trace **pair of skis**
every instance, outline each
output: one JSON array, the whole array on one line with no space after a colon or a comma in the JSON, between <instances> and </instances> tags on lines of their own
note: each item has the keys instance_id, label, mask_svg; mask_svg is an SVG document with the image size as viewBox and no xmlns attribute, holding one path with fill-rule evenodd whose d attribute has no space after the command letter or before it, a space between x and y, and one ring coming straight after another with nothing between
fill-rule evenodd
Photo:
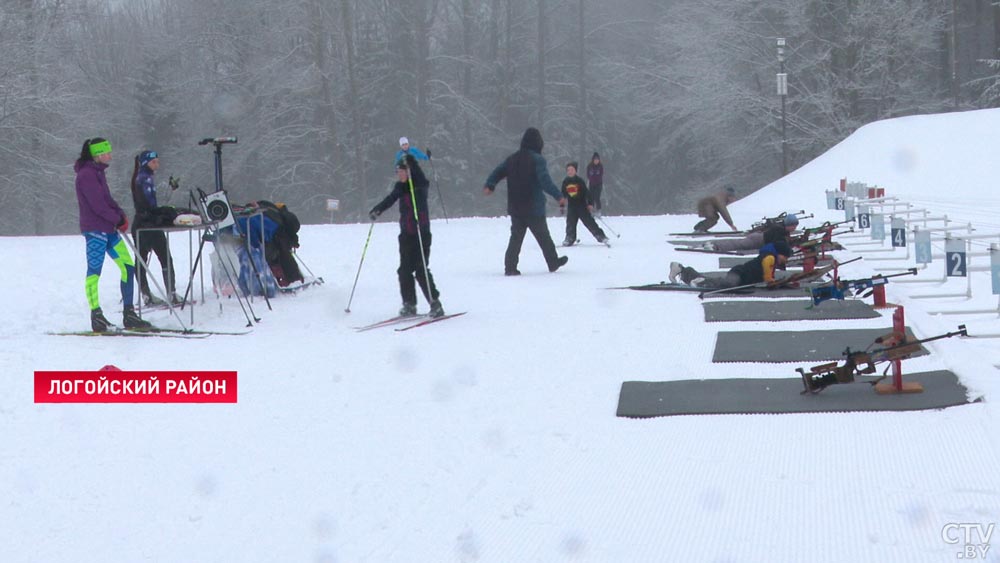
<instances>
[{"instance_id":1,"label":"pair of skis","mask_svg":"<svg viewBox=\"0 0 1000 563\"><path fill-rule=\"evenodd\" d=\"M394 329L398 332L406 331L438 322L452 318L458 317L466 314L468 312L459 312L461 313L448 314L438 317L431 317L427 315L412 315L398 316L360 327L354 327L356 332L363 332L380 328L411 322L411 324Z\"/></svg>"},{"instance_id":2,"label":"pair of skis","mask_svg":"<svg viewBox=\"0 0 1000 563\"><path fill-rule=\"evenodd\" d=\"M234 336L247 334L252 331L238 331L234 332L220 331L189 330L162 328L138 329L129 329L118 327L110 327L107 332L81 331L48 332L49 335L66 336L102 336L125 337L153 337L195 339L206 338L213 335L227 335Z\"/></svg>"}]
</instances>

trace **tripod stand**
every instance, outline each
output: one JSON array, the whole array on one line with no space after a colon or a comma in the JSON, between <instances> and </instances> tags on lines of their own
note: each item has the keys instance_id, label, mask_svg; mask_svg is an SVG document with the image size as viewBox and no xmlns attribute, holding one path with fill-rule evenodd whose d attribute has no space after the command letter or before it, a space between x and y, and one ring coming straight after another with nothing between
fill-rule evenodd
<instances>
[{"instance_id":1,"label":"tripod stand","mask_svg":"<svg viewBox=\"0 0 1000 563\"><path fill-rule=\"evenodd\" d=\"M212 144L215 148L214 153L215 185L216 191L212 194L207 194L199 188L197 196L191 191L189 202L202 214L204 223L210 226L200 241L196 259L190 273L188 286L182 301L182 307L187 300L197 268L201 261L206 240L210 240L218 244L224 244L222 229L235 224L231 208L223 190L222 161L222 144L237 143L237 137L204 138L198 145ZM238 302L248 322L248 327L261 320L255 313L248 299L240 295L237 270L228 252L220 246L220 264L227 280L232 286Z\"/></svg>"}]
</instances>

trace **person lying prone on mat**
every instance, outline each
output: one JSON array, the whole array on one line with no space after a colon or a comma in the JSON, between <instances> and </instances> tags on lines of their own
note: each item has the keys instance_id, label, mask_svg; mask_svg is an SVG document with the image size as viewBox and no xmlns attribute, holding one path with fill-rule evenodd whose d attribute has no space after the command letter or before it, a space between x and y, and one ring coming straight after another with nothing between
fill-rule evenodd
<instances>
[{"instance_id":1,"label":"person lying prone on mat","mask_svg":"<svg viewBox=\"0 0 1000 563\"><path fill-rule=\"evenodd\" d=\"M697 287L703 287L711 289L724 289L763 283L771 285L776 281L775 272L778 268L783 270L792 251L790 245L784 241L777 241L764 245L756 258L731 268L724 277L709 277L702 274L693 268L674 262L670 264L669 278L672 283L678 283L678 278L685 284Z\"/></svg>"},{"instance_id":2,"label":"person lying prone on mat","mask_svg":"<svg viewBox=\"0 0 1000 563\"><path fill-rule=\"evenodd\" d=\"M794 214L785 215L783 226L776 225L763 231L753 232L742 238L730 238L706 242L700 246L704 249L717 252L730 252L746 250L757 250L766 244L782 240L789 242L789 238L800 222Z\"/></svg>"}]
</instances>

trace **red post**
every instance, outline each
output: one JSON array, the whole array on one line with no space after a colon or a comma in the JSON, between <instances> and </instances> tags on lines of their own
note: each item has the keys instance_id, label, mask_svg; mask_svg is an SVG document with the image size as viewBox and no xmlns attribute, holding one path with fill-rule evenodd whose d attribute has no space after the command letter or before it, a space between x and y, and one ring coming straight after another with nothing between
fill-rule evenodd
<instances>
[{"instance_id":1,"label":"red post","mask_svg":"<svg viewBox=\"0 0 1000 563\"><path fill-rule=\"evenodd\" d=\"M877 285L873 287L873 291L874 303L873 307L877 309L887 307L885 293L885 285Z\"/></svg>"},{"instance_id":2,"label":"red post","mask_svg":"<svg viewBox=\"0 0 1000 563\"><path fill-rule=\"evenodd\" d=\"M880 383L875 386L876 392L880 394L919 393L923 391L923 386L918 382L911 381L903 383L902 376L901 359L892 360L892 366L893 376L891 385ZM897 306L896 310L893 314L893 332L902 336L902 340L896 344L901 344L906 341L904 314L903 307Z\"/></svg>"},{"instance_id":3,"label":"red post","mask_svg":"<svg viewBox=\"0 0 1000 563\"><path fill-rule=\"evenodd\" d=\"M878 196L876 196L876 188L870 188L872 187L868 188L868 197L869 199L873 199Z\"/></svg>"},{"instance_id":4,"label":"red post","mask_svg":"<svg viewBox=\"0 0 1000 563\"><path fill-rule=\"evenodd\" d=\"M893 314L893 331L902 335L904 340L906 339L904 316L904 308L901 306L896 308ZM898 393L903 391L901 360L897 359L892 362L893 376L893 386Z\"/></svg>"},{"instance_id":5,"label":"red post","mask_svg":"<svg viewBox=\"0 0 1000 563\"><path fill-rule=\"evenodd\" d=\"M846 187L847 179L843 177L840 181L840 191L842 192L846 192Z\"/></svg>"},{"instance_id":6,"label":"red post","mask_svg":"<svg viewBox=\"0 0 1000 563\"><path fill-rule=\"evenodd\" d=\"M883 188L876 188L876 197L879 198L885 197L885 189Z\"/></svg>"},{"instance_id":7,"label":"red post","mask_svg":"<svg viewBox=\"0 0 1000 563\"><path fill-rule=\"evenodd\" d=\"M815 254L807 256L803 258L803 272L806 273L812 272L815 268L816 264L816 258Z\"/></svg>"}]
</instances>

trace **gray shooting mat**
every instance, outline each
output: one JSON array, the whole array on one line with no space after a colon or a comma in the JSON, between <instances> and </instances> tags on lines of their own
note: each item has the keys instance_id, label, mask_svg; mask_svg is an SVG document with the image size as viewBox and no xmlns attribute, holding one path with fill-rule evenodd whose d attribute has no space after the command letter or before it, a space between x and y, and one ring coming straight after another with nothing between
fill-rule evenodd
<instances>
[{"instance_id":1,"label":"gray shooting mat","mask_svg":"<svg viewBox=\"0 0 1000 563\"><path fill-rule=\"evenodd\" d=\"M880 314L867 304L861 301L851 300L828 300L815 307L807 308L812 304L811 300L758 301L741 300L743 301L719 301L703 303L706 322L764 321L822 320L879 318Z\"/></svg>"},{"instance_id":2,"label":"gray shooting mat","mask_svg":"<svg viewBox=\"0 0 1000 563\"><path fill-rule=\"evenodd\" d=\"M879 394L866 382L875 380L869 377L855 383L831 385L818 394L801 394L803 387L802 378L689 380L660 382L627 381L622 383L616 416L634 418L702 414L763 414L866 411L904 411L938 409L970 403L966 390L952 371L931 371L904 375L904 382L920 382L924 389L922 393ZM886 378L882 383L891 383L891 378Z\"/></svg>"},{"instance_id":3,"label":"gray shooting mat","mask_svg":"<svg viewBox=\"0 0 1000 563\"><path fill-rule=\"evenodd\" d=\"M781 288L772 290L764 288L759 288L747 293L726 293L704 294L703 299L718 299L722 298L729 299L740 299L749 298L766 299L789 298L801 298L808 293L803 287L797 288Z\"/></svg>"},{"instance_id":4,"label":"gray shooting mat","mask_svg":"<svg viewBox=\"0 0 1000 563\"><path fill-rule=\"evenodd\" d=\"M743 331L735 332L719 331L713 358L713 363L736 362L778 363L783 362L818 362L842 360L845 349L864 350L872 346L875 339L891 332L891 328L867 329L815 330L809 331ZM908 326L906 332L908 339L916 339ZM927 351L922 347L914 356L926 355Z\"/></svg>"}]
</instances>

